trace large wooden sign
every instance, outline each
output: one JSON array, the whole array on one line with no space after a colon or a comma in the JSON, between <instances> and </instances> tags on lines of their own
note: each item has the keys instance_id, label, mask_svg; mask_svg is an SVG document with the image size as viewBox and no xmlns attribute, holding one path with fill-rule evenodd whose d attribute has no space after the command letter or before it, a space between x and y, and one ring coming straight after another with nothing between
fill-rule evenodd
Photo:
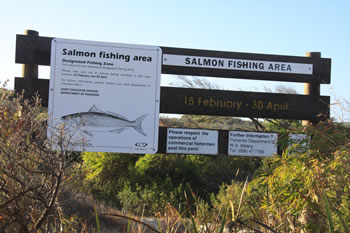
<instances>
[{"instance_id":1,"label":"large wooden sign","mask_svg":"<svg viewBox=\"0 0 350 233\"><path fill-rule=\"evenodd\" d=\"M318 56L304 57L246 53L164 47L160 47L163 53L161 64L161 74L186 75L261 80L309 83L312 87L309 95L282 94L272 93L214 90L166 87L161 87L160 94L160 113L168 113L202 115L262 118L305 120L316 122L329 118L329 112L330 96L320 96L319 89L320 84L329 84L331 79L331 59ZM44 65L50 66L51 42L54 38L48 37L17 35L16 48L16 63L26 64L30 66ZM15 78L15 89L18 93L24 90L25 97L31 97L37 92L43 100L43 105L48 106L48 90L50 81L36 77ZM183 134L193 132L203 134L204 139L192 138L188 143L200 143L215 144L212 148L218 154L227 154L231 148L234 155L235 148L229 146L229 131L219 131L218 135L210 134L204 138L205 130L200 131L182 130ZM159 135L158 152L161 153L191 150L195 147L182 148L169 145L187 143L183 138L167 138L167 129L159 128ZM200 152L205 147L196 147ZM176 134L177 130L173 130L171 134ZM217 147L215 143L217 138Z\"/></svg>"}]
</instances>

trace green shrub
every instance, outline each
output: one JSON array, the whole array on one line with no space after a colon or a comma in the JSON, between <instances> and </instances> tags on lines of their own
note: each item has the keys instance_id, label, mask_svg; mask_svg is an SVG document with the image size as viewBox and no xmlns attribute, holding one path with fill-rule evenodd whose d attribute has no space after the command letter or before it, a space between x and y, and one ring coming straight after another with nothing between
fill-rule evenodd
<instances>
[{"instance_id":1,"label":"green shrub","mask_svg":"<svg viewBox=\"0 0 350 233\"><path fill-rule=\"evenodd\" d=\"M217 193L223 183L229 183L234 179L243 180L248 176L252 177L253 172L259 164L258 160L224 156L175 155L149 154L143 156L115 154L109 153L84 153L83 157L86 174L85 183L85 189L91 192L96 199L138 214L141 208L148 215L157 212L162 212L167 204L169 203L175 206L183 206L185 201L183 195L185 187L191 187L192 190L205 201L209 202L212 193Z\"/></svg>"},{"instance_id":2,"label":"green shrub","mask_svg":"<svg viewBox=\"0 0 350 233\"><path fill-rule=\"evenodd\" d=\"M132 179L133 168L135 164L139 157L138 155L122 154L111 153L93 152L86 152L82 154L83 162L83 166L85 173L85 180L83 188L86 191L91 193L94 197L96 199L103 202L115 207L121 207L120 202L117 197L118 192L124 188L124 183L129 181L129 179Z\"/></svg>"},{"instance_id":3,"label":"green shrub","mask_svg":"<svg viewBox=\"0 0 350 233\"><path fill-rule=\"evenodd\" d=\"M127 182L125 185L123 190L119 192L117 196L121 203L124 211L138 215L153 216L158 213L164 213L164 212L169 204L173 206L178 206L184 205L185 201L184 196L184 189L182 185L180 185L177 187L173 187L169 182L157 183L154 182L153 184L148 184L142 187L136 183L133 188Z\"/></svg>"},{"instance_id":4,"label":"green shrub","mask_svg":"<svg viewBox=\"0 0 350 233\"><path fill-rule=\"evenodd\" d=\"M349 224L350 220L349 215L349 210L350 196L348 195L350 187L350 153L348 131L344 128L334 123L330 122L328 124L324 123L317 124L317 127L309 127L306 132L311 138L310 149L304 152L296 150L292 152L285 150L281 157L277 157L265 159L262 167L259 172L250 185L250 194L257 199L255 205L263 210L255 216L267 223L279 226L279 230L283 232L294 229L303 230L307 232L327 232L329 228L329 224L333 225L335 230L341 232L345 230L343 222ZM326 208L324 200L324 195L326 195L331 210L333 222L329 223L327 221ZM260 199L255 193L259 193Z\"/></svg>"}]
</instances>

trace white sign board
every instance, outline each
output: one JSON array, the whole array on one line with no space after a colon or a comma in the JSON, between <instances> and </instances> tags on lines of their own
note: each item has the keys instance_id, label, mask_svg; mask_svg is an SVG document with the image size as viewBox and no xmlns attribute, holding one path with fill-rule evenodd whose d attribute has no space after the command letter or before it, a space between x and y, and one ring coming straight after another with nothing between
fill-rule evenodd
<instances>
[{"instance_id":1,"label":"white sign board","mask_svg":"<svg viewBox=\"0 0 350 233\"><path fill-rule=\"evenodd\" d=\"M163 54L163 65L178 66L219 69L248 71L267 72L281 73L300 74L313 75L313 65L305 63L294 63L284 62L268 61L254 60L238 59L220 58L214 57L192 56L179 55L167 54Z\"/></svg>"},{"instance_id":2,"label":"white sign board","mask_svg":"<svg viewBox=\"0 0 350 233\"><path fill-rule=\"evenodd\" d=\"M288 144L291 145L296 144L300 144L302 146L306 146L310 139L306 134L292 134L292 133L287 136L289 137Z\"/></svg>"},{"instance_id":3,"label":"white sign board","mask_svg":"<svg viewBox=\"0 0 350 233\"><path fill-rule=\"evenodd\" d=\"M244 156L272 156L277 153L277 143L278 133L263 133L255 132L233 131L229 131L228 153L229 155Z\"/></svg>"},{"instance_id":4,"label":"white sign board","mask_svg":"<svg viewBox=\"0 0 350 233\"><path fill-rule=\"evenodd\" d=\"M218 154L218 131L214 130L190 129L168 128L167 133L167 142L166 153L189 154Z\"/></svg>"},{"instance_id":5,"label":"white sign board","mask_svg":"<svg viewBox=\"0 0 350 233\"><path fill-rule=\"evenodd\" d=\"M142 153L156 153L158 146L158 131L161 63L162 53L160 47L74 40L62 39L54 39L52 43L51 58L51 74L49 98L49 110L50 123L47 136L55 136L58 132L58 128L64 126L68 135L72 136L73 150L101 152Z\"/></svg>"},{"instance_id":6,"label":"white sign board","mask_svg":"<svg viewBox=\"0 0 350 233\"><path fill-rule=\"evenodd\" d=\"M304 134L292 134L292 133L288 135L288 148L289 154L293 154L294 152L299 153L304 153L309 150L310 142L311 139L308 135Z\"/></svg>"}]
</instances>

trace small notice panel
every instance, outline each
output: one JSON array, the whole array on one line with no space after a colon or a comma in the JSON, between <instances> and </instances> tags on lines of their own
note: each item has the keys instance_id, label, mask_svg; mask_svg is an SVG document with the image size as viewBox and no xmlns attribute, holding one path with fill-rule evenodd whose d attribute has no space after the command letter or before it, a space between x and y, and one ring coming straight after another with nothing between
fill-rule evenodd
<instances>
[{"instance_id":1,"label":"small notice panel","mask_svg":"<svg viewBox=\"0 0 350 233\"><path fill-rule=\"evenodd\" d=\"M166 153L189 154L218 154L218 131L214 130L185 129L177 128L168 128L167 133L167 144Z\"/></svg>"},{"instance_id":2,"label":"small notice panel","mask_svg":"<svg viewBox=\"0 0 350 233\"><path fill-rule=\"evenodd\" d=\"M263 133L255 132L233 131L229 131L228 153L229 155L244 156L272 156L277 153L277 143L278 133Z\"/></svg>"},{"instance_id":3,"label":"small notice panel","mask_svg":"<svg viewBox=\"0 0 350 233\"><path fill-rule=\"evenodd\" d=\"M303 146L306 146L307 144L310 140L310 138L305 134L292 134L292 133L288 135L289 137L288 144L291 145L295 144L299 144Z\"/></svg>"},{"instance_id":4,"label":"small notice panel","mask_svg":"<svg viewBox=\"0 0 350 233\"><path fill-rule=\"evenodd\" d=\"M306 153L310 148L310 143L311 139L308 135L304 134L292 134L292 133L288 135L288 150L289 154L298 153Z\"/></svg>"},{"instance_id":5,"label":"small notice panel","mask_svg":"<svg viewBox=\"0 0 350 233\"><path fill-rule=\"evenodd\" d=\"M156 153L158 146L159 109L161 64L162 52L159 47L138 45L59 39L53 39L51 54L51 73L49 97L49 110L50 124L48 128L48 136L52 137L57 135L64 125L65 133L71 137L72 150L103 152L140 153Z\"/></svg>"}]
</instances>

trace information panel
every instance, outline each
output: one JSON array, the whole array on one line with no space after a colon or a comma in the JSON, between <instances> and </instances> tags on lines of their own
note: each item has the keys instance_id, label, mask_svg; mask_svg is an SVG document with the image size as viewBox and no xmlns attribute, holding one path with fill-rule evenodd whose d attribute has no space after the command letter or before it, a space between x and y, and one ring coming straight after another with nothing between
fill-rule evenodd
<instances>
[{"instance_id":1,"label":"information panel","mask_svg":"<svg viewBox=\"0 0 350 233\"><path fill-rule=\"evenodd\" d=\"M167 133L167 142L166 153L187 154L218 154L218 131L214 130L189 129L172 128L168 128Z\"/></svg>"},{"instance_id":2,"label":"information panel","mask_svg":"<svg viewBox=\"0 0 350 233\"><path fill-rule=\"evenodd\" d=\"M278 133L263 133L255 132L233 131L229 131L228 153L229 155L244 156L255 156L259 157L268 156L272 156L277 153L277 143Z\"/></svg>"},{"instance_id":3,"label":"information panel","mask_svg":"<svg viewBox=\"0 0 350 233\"><path fill-rule=\"evenodd\" d=\"M158 146L159 109L160 87L160 81L162 52L160 47L74 40L60 39L53 39L51 54L51 73L49 97L49 108L50 124L48 128L48 136L52 137L58 134L58 129L64 126L65 130L72 139L73 150L101 152L144 153L156 153Z\"/></svg>"}]
</instances>

